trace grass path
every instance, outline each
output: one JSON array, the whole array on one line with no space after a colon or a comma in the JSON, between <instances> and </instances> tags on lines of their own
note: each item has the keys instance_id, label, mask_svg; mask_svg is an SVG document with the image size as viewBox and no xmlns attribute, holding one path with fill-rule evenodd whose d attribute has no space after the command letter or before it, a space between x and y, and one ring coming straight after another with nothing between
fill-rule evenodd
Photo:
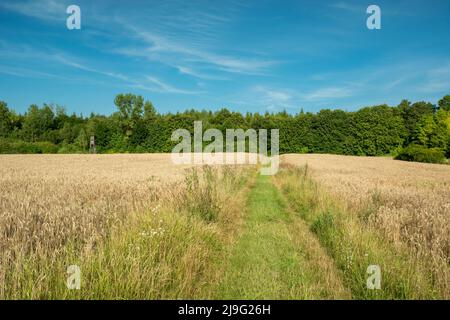
<instances>
[{"instance_id":1,"label":"grass path","mask_svg":"<svg viewBox=\"0 0 450 320\"><path fill-rule=\"evenodd\" d=\"M340 279L340 274L315 237L301 219L288 210L283 197L272 183L271 178L264 176L259 176L254 187L250 193L247 205L248 210L243 232L235 247L219 291L219 298L228 299L308 299L349 298L349 293L344 288Z\"/></svg>"}]
</instances>

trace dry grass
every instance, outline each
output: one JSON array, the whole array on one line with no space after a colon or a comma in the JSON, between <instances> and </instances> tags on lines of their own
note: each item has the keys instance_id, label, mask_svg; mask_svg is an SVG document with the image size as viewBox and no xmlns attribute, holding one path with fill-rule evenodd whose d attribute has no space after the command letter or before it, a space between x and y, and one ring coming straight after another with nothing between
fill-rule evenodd
<instances>
[{"instance_id":1,"label":"dry grass","mask_svg":"<svg viewBox=\"0 0 450 320\"><path fill-rule=\"evenodd\" d=\"M20 155L0 156L0 298L121 298L209 298L217 296L216 287L228 263L227 259L244 221L247 187L255 171L244 167L206 168L193 170L188 166L174 166L169 154L134 155ZM367 264L370 260L389 268L387 278L392 283L380 297L399 298L449 297L450 215L450 166L401 162L385 158L348 157L325 155L285 155L282 161L299 166L308 165L307 174L300 170L293 175L286 171L276 177L277 184L290 195L289 200L306 213L302 217L320 241L311 240L319 253L321 244L330 255L329 266L320 271L330 270L334 259L355 297L371 298L363 287ZM65 285L67 265L76 264L82 268L83 278L82 290L67 290Z\"/></svg>"},{"instance_id":2,"label":"dry grass","mask_svg":"<svg viewBox=\"0 0 450 320\"><path fill-rule=\"evenodd\" d=\"M407 248L421 260L429 264L437 284L441 287L439 291L449 293L450 233L450 166L414 163L397 161L387 158L350 157L330 155L287 155L283 157L283 162L300 166L307 165L312 177L329 193L345 207L345 212L356 215L367 226L379 233L399 250Z\"/></svg>"},{"instance_id":3,"label":"dry grass","mask_svg":"<svg viewBox=\"0 0 450 320\"><path fill-rule=\"evenodd\" d=\"M193 191L187 192L185 181L185 171L188 166L174 166L169 154L135 155L22 155L0 156L0 298L50 298L72 297L65 287L65 268L75 260L84 266L88 276L91 269L91 288L102 285L97 282L104 278L95 278L103 272L92 267L97 263L119 265L128 261L130 252L117 250L125 243L130 244L127 239L136 239L136 234L142 235L154 247L159 230L165 230L165 244L161 244L152 254L167 255L167 259L182 258L186 264L176 267L183 269L185 278L191 276L187 270L201 268L206 259L197 259L211 250L203 243L202 237L207 239L216 237L215 227L198 217L190 217L191 213L182 211L175 203L183 198L192 197L201 198ZM237 217L231 213L240 205L224 207L226 184L236 186L238 182L229 180L236 175L233 170L224 178L210 168L211 184L217 189L212 204L218 207L214 213L224 229L229 230L222 211L231 217ZM107 295L104 288L96 287L95 297L121 297L134 292L136 298L145 294L123 288L122 292L114 291ZM161 262L158 267L178 275L182 273L170 269L173 261ZM172 247L165 246L174 239L180 240L189 235L193 238ZM173 281L169 275L162 275L163 282ZM132 274L117 269L123 278ZM197 174L202 186L204 179L203 174ZM154 297L159 297L151 290L146 291ZM170 292L176 297L175 291L165 290L168 296ZM158 256L145 256L150 261ZM134 285L139 286L139 273ZM156 217L155 212L165 217ZM105 270L104 277L109 278Z\"/></svg>"},{"instance_id":4,"label":"dry grass","mask_svg":"<svg viewBox=\"0 0 450 320\"><path fill-rule=\"evenodd\" d=\"M19 248L19 252L42 251L58 253L57 248L64 245L68 239L76 238L86 244L86 248L92 247L96 241L107 233L108 226L117 225L124 215L138 211L149 205L151 198L150 186L163 177L167 181L182 179L183 168L173 166L168 155L157 155L153 156L135 155L20 155L20 156L0 156L0 250L4 256L9 256Z\"/></svg>"}]
</instances>

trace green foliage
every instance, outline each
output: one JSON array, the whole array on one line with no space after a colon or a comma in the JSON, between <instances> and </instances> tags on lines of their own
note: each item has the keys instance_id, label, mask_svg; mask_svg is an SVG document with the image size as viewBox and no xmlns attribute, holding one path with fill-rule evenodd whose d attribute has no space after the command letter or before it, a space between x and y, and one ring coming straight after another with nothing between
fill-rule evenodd
<instances>
[{"instance_id":1,"label":"green foliage","mask_svg":"<svg viewBox=\"0 0 450 320\"><path fill-rule=\"evenodd\" d=\"M54 120L54 115L53 111L51 107L45 104L41 109L36 105L31 105L25 115L23 127L24 137L28 140L33 142L39 140L43 135L46 132L52 128Z\"/></svg>"},{"instance_id":2,"label":"green foliage","mask_svg":"<svg viewBox=\"0 0 450 320\"><path fill-rule=\"evenodd\" d=\"M2 101L0 101L0 137L6 137L11 132L12 128L12 123L11 114L8 108L6 103Z\"/></svg>"},{"instance_id":3,"label":"green foliage","mask_svg":"<svg viewBox=\"0 0 450 320\"><path fill-rule=\"evenodd\" d=\"M155 108L151 102L150 101L146 101L144 105L144 120L149 121L154 120L156 117L157 116L157 112Z\"/></svg>"},{"instance_id":4,"label":"green foliage","mask_svg":"<svg viewBox=\"0 0 450 320\"><path fill-rule=\"evenodd\" d=\"M413 135L418 123L422 117L427 115L431 115L435 112L435 108L432 104L425 102L417 102L413 104L406 100L403 100L397 108L397 111L404 120L405 125L408 132L410 138ZM409 144L410 140L407 141Z\"/></svg>"},{"instance_id":5,"label":"green foliage","mask_svg":"<svg viewBox=\"0 0 450 320\"><path fill-rule=\"evenodd\" d=\"M420 145L412 144L402 150L394 159L400 160L421 162L430 163L445 163L446 159L443 150L438 148L427 148Z\"/></svg>"},{"instance_id":6,"label":"green foliage","mask_svg":"<svg viewBox=\"0 0 450 320\"><path fill-rule=\"evenodd\" d=\"M116 96L114 103L119 110L119 121L124 134L127 136L131 136L136 125L136 124L142 116L144 101L143 97L130 94L120 94ZM151 108L146 103L147 112L151 112Z\"/></svg>"},{"instance_id":7,"label":"green foliage","mask_svg":"<svg viewBox=\"0 0 450 320\"><path fill-rule=\"evenodd\" d=\"M82 151L83 151L87 150L89 143L89 138L84 128L82 128L79 132L79 133L77 137L74 142L75 146Z\"/></svg>"},{"instance_id":8,"label":"green foliage","mask_svg":"<svg viewBox=\"0 0 450 320\"><path fill-rule=\"evenodd\" d=\"M348 112L341 110L322 110L316 114L303 112L293 115L284 111L277 113L249 113L243 114L223 108L217 112L189 110L176 113L159 114L151 102L132 94L118 94L114 101L118 111L109 116L92 114L87 118L73 114L69 116L63 107L46 105L40 107L32 104L24 115L19 115L8 109L6 103L0 101L0 137L32 142L50 142L60 148L60 152L85 152L89 149L89 138L94 135L98 152L103 153L126 152L170 152L178 142L171 141L172 132L177 129L186 129L193 135L194 121L202 121L204 131L210 128L218 129L225 135L226 129L252 129L257 130L264 129L268 131L268 147L271 142L270 129L279 129L279 153L323 153L376 156L399 154L402 148L412 143L429 148L440 148L450 157L450 94L439 101L439 109L427 102L418 102L414 103L404 100L395 108L384 105L363 108L355 112ZM19 153L43 152L40 147L28 144L16 145L8 151L15 150Z\"/></svg>"},{"instance_id":9,"label":"green foliage","mask_svg":"<svg viewBox=\"0 0 450 320\"><path fill-rule=\"evenodd\" d=\"M433 115L425 115L419 122L413 136L413 139L416 143L429 148L437 148L446 149L449 135L449 131L445 122L445 120Z\"/></svg>"},{"instance_id":10,"label":"green foliage","mask_svg":"<svg viewBox=\"0 0 450 320\"><path fill-rule=\"evenodd\" d=\"M27 142L19 140L9 139L0 138L0 154L30 154L53 153L57 153L58 147L50 142Z\"/></svg>"},{"instance_id":11,"label":"green foliage","mask_svg":"<svg viewBox=\"0 0 450 320\"><path fill-rule=\"evenodd\" d=\"M50 142L44 141L42 142L35 142L34 144L39 150L38 154L39 153L47 154L56 153L58 152L58 147L54 144Z\"/></svg>"},{"instance_id":12,"label":"green foliage","mask_svg":"<svg viewBox=\"0 0 450 320\"><path fill-rule=\"evenodd\" d=\"M438 103L440 110L449 111L450 111L450 95L447 95L441 99Z\"/></svg>"},{"instance_id":13,"label":"green foliage","mask_svg":"<svg viewBox=\"0 0 450 320\"><path fill-rule=\"evenodd\" d=\"M355 113L353 117L352 125L353 137L356 139L347 143L352 147L351 153L358 155L378 156L390 153L403 143L407 135L406 129L401 117L395 115L393 109L385 105L368 108L364 108Z\"/></svg>"},{"instance_id":14,"label":"green foliage","mask_svg":"<svg viewBox=\"0 0 450 320\"><path fill-rule=\"evenodd\" d=\"M73 144L64 144L59 148L58 153L61 154L77 154L86 153L86 150L81 148L80 147L80 146Z\"/></svg>"},{"instance_id":15,"label":"green foliage","mask_svg":"<svg viewBox=\"0 0 450 320\"><path fill-rule=\"evenodd\" d=\"M312 136L311 151L319 153L327 153L344 154L344 142L349 132L351 117L345 112L341 110L321 110L316 116L312 118L311 125Z\"/></svg>"},{"instance_id":16,"label":"green foliage","mask_svg":"<svg viewBox=\"0 0 450 320\"><path fill-rule=\"evenodd\" d=\"M125 136L119 133L114 133L111 138L110 144L109 145L110 149L114 152L122 153L128 151L128 137Z\"/></svg>"}]
</instances>

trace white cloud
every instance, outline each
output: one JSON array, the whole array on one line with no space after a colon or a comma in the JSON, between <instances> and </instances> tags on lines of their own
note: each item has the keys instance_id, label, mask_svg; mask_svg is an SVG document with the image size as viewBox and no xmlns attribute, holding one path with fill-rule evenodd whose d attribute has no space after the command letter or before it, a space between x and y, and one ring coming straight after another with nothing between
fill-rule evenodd
<instances>
[{"instance_id":1,"label":"white cloud","mask_svg":"<svg viewBox=\"0 0 450 320\"><path fill-rule=\"evenodd\" d=\"M141 84L137 84L136 87L150 91L162 93L166 93L187 94L196 94L200 93L197 91L193 91L182 89L177 88L164 82L157 78L152 76L147 76L146 79L151 83L157 86L155 87L149 87Z\"/></svg>"},{"instance_id":2,"label":"white cloud","mask_svg":"<svg viewBox=\"0 0 450 320\"><path fill-rule=\"evenodd\" d=\"M31 0L27 1L17 1L9 2L3 1L0 3L0 7L10 11L13 11L20 14L36 18L43 20L65 20L67 16L66 11L67 5L62 2L64 1L52 0L42 0L40 1Z\"/></svg>"},{"instance_id":3,"label":"white cloud","mask_svg":"<svg viewBox=\"0 0 450 320\"><path fill-rule=\"evenodd\" d=\"M67 80L72 80L69 78L54 74L25 68L12 67L8 66L0 66L0 73L8 75L17 76L15 77L34 78L49 78Z\"/></svg>"},{"instance_id":4,"label":"white cloud","mask_svg":"<svg viewBox=\"0 0 450 320\"><path fill-rule=\"evenodd\" d=\"M198 72L189 67L179 66L176 67L181 74L185 74L191 76L201 79L208 80L229 80L228 78L219 76L209 75L204 73Z\"/></svg>"},{"instance_id":5,"label":"white cloud","mask_svg":"<svg viewBox=\"0 0 450 320\"><path fill-rule=\"evenodd\" d=\"M328 88L321 88L304 95L305 100L321 100L328 99L343 98L351 96L352 92L349 88L337 87L330 87Z\"/></svg>"},{"instance_id":6,"label":"white cloud","mask_svg":"<svg viewBox=\"0 0 450 320\"><path fill-rule=\"evenodd\" d=\"M429 70L426 74L424 83L421 85L420 90L424 92L434 93L438 93L444 91L448 91L450 87L450 61L441 65L440 67Z\"/></svg>"},{"instance_id":7,"label":"white cloud","mask_svg":"<svg viewBox=\"0 0 450 320\"><path fill-rule=\"evenodd\" d=\"M52 55L53 59L63 64L78 69L110 77L121 80L127 82L131 81L129 77L125 75L118 73L108 71L104 71L93 68L79 63L72 60L66 56L60 54Z\"/></svg>"},{"instance_id":8,"label":"white cloud","mask_svg":"<svg viewBox=\"0 0 450 320\"><path fill-rule=\"evenodd\" d=\"M120 48L116 52L131 56L138 56L146 58L150 60L160 60L174 67L179 66L180 61L186 61L203 65L207 65L219 70L231 73L254 74L262 74L268 71L269 68L279 63L278 61L254 58L237 57L219 54L214 53L198 45L195 46L184 43L183 39L179 39L175 42L164 36L153 32L145 31L127 22L122 22L123 27L129 30L137 38L144 42L144 48Z\"/></svg>"},{"instance_id":9,"label":"white cloud","mask_svg":"<svg viewBox=\"0 0 450 320\"><path fill-rule=\"evenodd\" d=\"M365 12L365 9L363 5L356 5L346 2L342 1L331 4L330 7L331 7L347 11L352 12Z\"/></svg>"},{"instance_id":10,"label":"white cloud","mask_svg":"<svg viewBox=\"0 0 450 320\"><path fill-rule=\"evenodd\" d=\"M254 86L253 91L257 93L260 97L260 99L264 100L271 103L280 104L285 104L291 100L292 98L292 94L288 91L290 90L282 89L276 89L270 88L263 86Z\"/></svg>"}]
</instances>

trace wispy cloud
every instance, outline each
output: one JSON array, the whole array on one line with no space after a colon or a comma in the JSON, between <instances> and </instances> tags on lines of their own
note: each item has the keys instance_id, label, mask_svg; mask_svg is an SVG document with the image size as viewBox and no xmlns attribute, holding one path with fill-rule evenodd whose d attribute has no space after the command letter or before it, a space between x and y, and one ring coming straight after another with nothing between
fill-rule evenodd
<instances>
[{"instance_id":1,"label":"wispy cloud","mask_svg":"<svg viewBox=\"0 0 450 320\"><path fill-rule=\"evenodd\" d=\"M1 41L0 47L4 48L0 56L5 56L9 57L14 56L19 56L23 59L29 58L38 59L41 61L50 61L54 64L57 63L60 65L83 71L89 74L94 74L114 79L119 80L121 84L130 87L152 92L179 94L195 94L199 92L180 89L165 83L155 77L134 75L135 76L126 75L121 73L95 68L77 58L75 58L61 51L45 52L46 51L33 50L27 46L15 46ZM45 71L36 70L35 67L13 67L4 65L0 67L0 73L18 77L47 79L49 78L65 80L73 82L103 84L107 83L99 81L92 78L92 76L86 78L82 78L74 76L63 76L59 74L55 74Z\"/></svg>"},{"instance_id":2,"label":"wispy cloud","mask_svg":"<svg viewBox=\"0 0 450 320\"><path fill-rule=\"evenodd\" d=\"M31 17L37 18L43 20L51 20L55 21L60 20L60 21L66 19L66 9L68 4L65 4L64 1L54 0L42 0L38 1L32 0L27 1L16 1L12 2L8 1L3 1L0 3L0 7L6 10L12 11L17 13Z\"/></svg>"},{"instance_id":3,"label":"wispy cloud","mask_svg":"<svg viewBox=\"0 0 450 320\"><path fill-rule=\"evenodd\" d=\"M264 86L254 86L253 91L260 95L260 97L270 103L286 104L288 102L293 98L293 94L289 90L285 89L277 89L271 88Z\"/></svg>"},{"instance_id":4,"label":"wispy cloud","mask_svg":"<svg viewBox=\"0 0 450 320\"><path fill-rule=\"evenodd\" d=\"M420 90L424 92L430 93L434 93L439 92L444 90L448 90L450 87L450 60L439 67L429 70L426 74L424 83L421 85Z\"/></svg>"},{"instance_id":5,"label":"wispy cloud","mask_svg":"<svg viewBox=\"0 0 450 320\"><path fill-rule=\"evenodd\" d=\"M80 61L80 58L75 58L68 54L60 50L48 50L48 51L32 47L28 45L8 43L4 41L0 41L0 58L11 59L20 59L20 61L16 60L16 64L29 64L30 61L36 61L36 59L42 62L48 62L54 64L56 63L84 71L101 75L124 81L130 81L128 76L118 73L109 71L105 71L88 66L88 64ZM48 74L50 73L37 71L33 73L33 77L39 74ZM23 73L24 77L31 72ZM30 67L25 69L31 71ZM34 62L32 65L37 66Z\"/></svg>"},{"instance_id":6,"label":"wispy cloud","mask_svg":"<svg viewBox=\"0 0 450 320\"><path fill-rule=\"evenodd\" d=\"M106 97L110 90L103 87L130 88L154 93L156 102L185 107L199 103L225 105L234 101L244 108L251 106L257 110L296 109L300 106L311 108L341 105L355 107L357 103L391 102L400 98L421 99L442 94L450 87L450 66L446 44L441 41L448 26L443 13L447 6L444 2L431 6L415 3L410 11L411 2L392 3L384 2L382 6L383 14L398 15L389 28L383 29L383 38L376 38L380 33L367 34L364 21L368 4L355 0L335 0L329 3L319 4L308 1L301 2L301 10L293 10L296 6L280 6L275 1L249 2L230 0L225 3L205 0L186 1L182 0L116 2L112 7L109 1L76 0L82 11L82 31L71 31L65 29L66 7L74 2L67 0L0 0L0 11L9 18L2 23L0 45L0 74L23 78L65 80L75 83L99 82L102 86L86 88L97 93L103 89ZM411 34L406 27L411 23L402 12L428 13L429 20L416 20L424 26L418 34ZM13 87L20 93L20 79L15 79ZM403 45L393 45L391 41L401 38ZM16 14L22 15L20 22L15 20ZM433 26L433 21L443 22ZM28 17L29 23L21 23ZM57 91L56 96L65 95Z\"/></svg>"},{"instance_id":7,"label":"wispy cloud","mask_svg":"<svg viewBox=\"0 0 450 320\"><path fill-rule=\"evenodd\" d=\"M231 97L221 98L226 100L233 104L247 108L251 108L258 112L267 111L271 112L284 110L297 110L296 105L294 105L298 102L297 95L293 90L274 86L260 85L256 85L245 89L240 92L236 93Z\"/></svg>"},{"instance_id":8,"label":"wispy cloud","mask_svg":"<svg viewBox=\"0 0 450 320\"><path fill-rule=\"evenodd\" d=\"M339 9L350 12L365 12L365 9L364 4L360 4L358 5L351 3L343 1L339 1L330 5L330 7Z\"/></svg>"},{"instance_id":9,"label":"wispy cloud","mask_svg":"<svg viewBox=\"0 0 450 320\"><path fill-rule=\"evenodd\" d=\"M204 73L198 72L189 67L179 66L177 66L178 71L182 74L188 75L193 77L205 80L229 80L229 78L222 76L209 75Z\"/></svg>"},{"instance_id":10,"label":"wispy cloud","mask_svg":"<svg viewBox=\"0 0 450 320\"><path fill-rule=\"evenodd\" d=\"M262 74L268 71L269 68L279 63L278 61L254 58L237 57L213 53L205 49L190 46L181 42L176 43L161 35L151 32L143 30L136 26L132 26L128 23L123 23L123 26L131 31L135 37L143 41L145 47L141 48L121 48L116 51L120 53L131 56L138 56L146 58L150 60L160 60L174 67L179 65L180 60L200 64L207 65L216 69L232 73L253 74Z\"/></svg>"},{"instance_id":11,"label":"wispy cloud","mask_svg":"<svg viewBox=\"0 0 450 320\"><path fill-rule=\"evenodd\" d=\"M193 91L177 88L164 82L157 78L152 76L147 76L146 79L147 80L151 83L157 86L155 87L149 87L141 84L137 84L136 86L150 91L162 93L166 93L187 94L196 94L200 93L197 91Z\"/></svg>"},{"instance_id":12,"label":"wispy cloud","mask_svg":"<svg viewBox=\"0 0 450 320\"><path fill-rule=\"evenodd\" d=\"M131 81L129 77L120 73L112 72L108 71L104 71L94 68L88 66L75 61L72 59L60 53L58 54L51 55L54 61L57 61L67 66L68 66L81 70L113 78L127 82Z\"/></svg>"},{"instance_id":13,"label":"wispy cloud","mask_svg":"<svg viewBox=\"0 0 450 320\"><path fill-rule=\"evenodd\" d=\"M310 100L308 101L316 100L318 101L326 99L332 99L343 98L351 96L352 92L349 88L339 87L330 87L326 88L321 88L313 91L304 95L305 100Z\"/></svg>"},{"instance_id":14,"label":"wispy cloud","mask_svg":"<svg viewBox=\"0 0 450 320\"><path fill-rule=\"evenodd\" d=\"M71 78L60 76L62 75L52 74L53 73L39 71L26 68L15 67L5 66L0 66L0 73L13 76L27 78L48 78L66 80L71 80Z\"/></svg>"},{"instance_id":15,"label":"wispy cloud","mask_svg":"<svg viewBox=\"0 0 450 320\"><path fill-rule=\"evenodd\" d=\"M88 66L75 61L67 57L60 54L56 54L58 55L54 55L55 60L60 62L65 65L78 69L89 72L113 78L123 81L127 86L144 90L153 92L164 93L187 94L197 94L199 91L191 91L177 88L166 83L153 76L137 77L132 78L129 76L119 73L101 70L94 68ZM156 86L148 86L147 82L148 82Z\"/></svg>"}]
</instances>

